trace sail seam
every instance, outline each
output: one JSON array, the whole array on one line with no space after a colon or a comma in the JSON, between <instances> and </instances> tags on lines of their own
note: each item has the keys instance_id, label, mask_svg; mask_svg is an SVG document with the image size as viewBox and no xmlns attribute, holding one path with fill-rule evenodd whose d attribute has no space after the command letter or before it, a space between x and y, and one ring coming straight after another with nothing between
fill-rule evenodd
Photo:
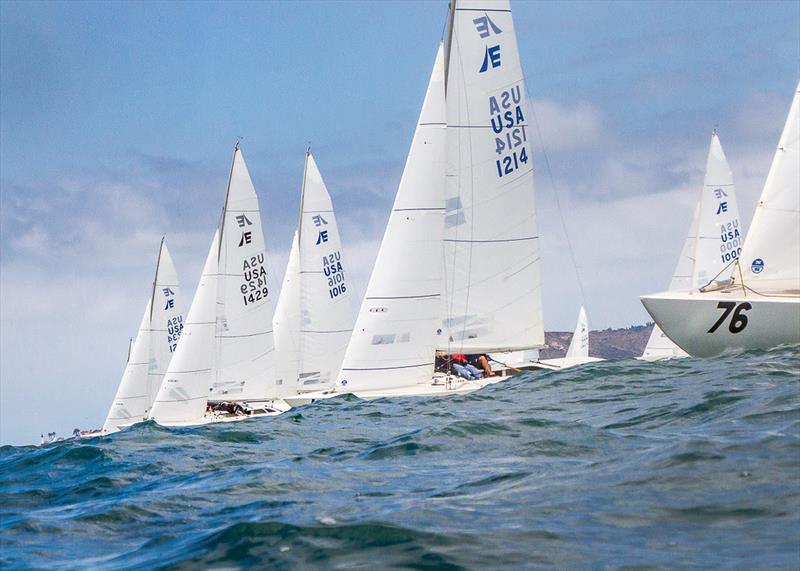
<instances>
[{"instance_id":1,"label":"sail seam","mask_svg":"<svg viewBox=\"0 0 800 571\"><path fill-rule=\"evenodd\" d=\"M507 13L511 13L511 9L503 9L481 8L456 8L455 10L456 12L461 11L484 12L494 12Z\"/></svg>"},{"instance_id":2,"label":"sail seam","mask_svg":"<svg viewBox=\"0 0 800 571\"><path fill-rule=\"evenodd\" d=\"M362 368L342 368L342 371L367 371L384 370L388 370L410 368L415 368L434 365L432 361L431 362L413 365L397 366L384 367Z\"/></svg>"},{"instance_id":3,"label":"sail seam","mask_svg":"<svg viewBox=\"0 0 800 571\"><path fill-rule=\"evenodd\" d=\"M248 334L238 335L219 335L215 338L222 339L241 338L248 337L252 337L257 336L264 335L274 332L271 330L267 331Z\"/></svg>"},{"instance_id":4,"label":"sail seam","mask_svg":"<svg viewBox=\"0 0 800 571\"><path fill-rule=\"evenodd\" d=\"M499 243L514 242L536 240L540 238L537 235L532 237L528 237L508 239L486 240L478 240L456 239L444 239L443 242L466 243Z\"/></svg>"},{"instance_id":5,"label":"sail seam","mask_svg":"<svg viewBox=\"0 0 800 571\"><path fill-rule=\"evenodd\" d=\"M440 297L441 294L429 294L425 295L405 296L385 296L367 297L364 299L371 300L382 300L405 299L414 299L433 298Z\"/></svg>"}]
</instances>

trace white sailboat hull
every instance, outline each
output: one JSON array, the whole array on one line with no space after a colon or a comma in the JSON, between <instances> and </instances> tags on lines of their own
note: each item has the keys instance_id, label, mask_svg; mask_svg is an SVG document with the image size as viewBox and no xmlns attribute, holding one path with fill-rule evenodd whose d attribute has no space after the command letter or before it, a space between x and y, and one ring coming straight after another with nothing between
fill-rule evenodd
<instances>
[{"instance_id":1,"label":"white sailboat hull","mask_svg":"<svg viewBox=\"0 0 800 571\"><path fill-rule=\"evenodd\" d=\"M261 411L263 407L271 410L238 415L215 412L207 412L202 418L193 420L168 422L164 421L156 421L159 425L167 427L181 427L198 426L210 424L236 422L256 418L276 416L288 411L292 408L287 402L281 400L258 403L254 408Z\"/></svg>"},{"instance_id":2,"label":"white sailboat hull","mask_svg":"<svg viewBox=\"0 0 800 571\"><path fill-rule=\"evenodd\" d=\"M383 398L408 397L430 397L460 395L470 393L487 386L507 380L512 375L501 375L469 381L452 375L436 374L432 382L397 388L354 392L352 393L327 391L323 392L312 392L295 395L284 399L293 406L297 406L350 393L363 400L373 400Z\"/></svg>"},{"instance_id":3,"label":"white sailboat hull","mask_svg":"<svg viewBox=\"0 0 800 571\"><path fill-rule=\"evenodd\" d=\"M716 355L727 349L768 349L779 345L800 343L800 296L769 297L752 294L746 296L740 288L702 293L696 292L667 292L640 297L642 302L654 320L669 338L685 351L695 357L708 357Z\"/></svg>"}]
</instances>

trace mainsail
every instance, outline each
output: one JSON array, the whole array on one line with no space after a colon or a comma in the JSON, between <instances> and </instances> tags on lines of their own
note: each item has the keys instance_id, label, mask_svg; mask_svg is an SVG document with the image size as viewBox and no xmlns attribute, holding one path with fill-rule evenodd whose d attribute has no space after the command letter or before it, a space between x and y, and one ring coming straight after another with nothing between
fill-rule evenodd
<instances>
[{"instance_id":1,"label":"mainsail","mask_svg":"<svg viewBox=\"0 0 800 571\"><path fill-rule=\"evenodd\" d=\"M713 131L707 159L703 186L695 207L691 224L669 286L669 291L694 290L706 286L714 279L727 279L730 275L732 264L741 253L744 236L739 214L732 174L717 133ZM642 357L646 359L676 358L689 355L667 338L658 326L654 326Z\"/></svg>"},{"instance_id":2,"label":"mainsail","mask_svg":"<svg viewBox=\"0 0 800 571\"><path fill-rule=\"evenodd\" d=\"M441 325L442 247L445 140L444 59L441 45L436 58L407 160L387 226L337 381L337 390L345 392L404 387L427 382L432 379L437 332Z\"/></svg>"},{"instance_id":3,"label":"mainsail","mask_svg":"<svg viewBox=\"0 0 800 571\"><path fill-rule=\"evenodd\" d=\"M740 258L739 267L733 274L734 280L759 293L787 293L793 295L800 293L800 85L798 83L786 122Z\"/></svg>"},{"instance_id":4,"label":"mainsail","mask_svg":"<svg viewBox=\"0 0 800 571\"><path fill-rule=\"evenodd\" d=\"M233 162L220 226L219 273L217 292L217 359L209 399L231 401L265 400L274 396L274 348L272 322L273 315L272 298L267 269L266 248L262 230L259 202L241 151L237 146L234 151Z\"/></svg>"},{"instance_id":5,"label":"mainsail","mask_svg":"<svg viewBox=\"0 0 800 571\"><path fill-rule=\"evenodd\" d=\"M279 394L283 396L332 388L353 328L349 303L350 289L337 223L330 196L310 150L306 155L306 160L301 197L300 215L274 320Z\"/></svg>"},{"instance_id":6,"label":"mainsail","mask_svg":"<svg viewBox=\"0 0 800 571\"><path fill-rule=\"evenodd\" d=\"M183 316L181 311L180 292L175 268L164 239L162 237L152 290L136 336L130 346L128 361L122 378L102 429L103 433L114 432L125 426L146 420L183 328Z\"/></svg>"},{"instance_id":7,"label":"mainsail","mask_svg":"<svg viewBox=\"0 0 800 571\"><path fill-rule=\"evenodd\" d=\"M446 102L447 144L446 210L444 236L444 332L439 341L439 349L452 353L471 353L518 350L544 346L538 228L536 216L526 90L509 2L505 0L458 0L451 3L451 24L448 47Z\"/></svg>"},{"instance_id":8,"label":"mainsail","mask_svg":"<svg viewBox=\"0 0 800 571\"><path fill-rule=\"evenodd\" d=\"M162 424L193 424L202 422L208 401L265 401L275 398L273 358L272 309L264 241L258 200L238 144L235 149L223 213L204 266L200 282L187 317L184 333L165 377L150 416Z\"/></svg>"}]
</instances>

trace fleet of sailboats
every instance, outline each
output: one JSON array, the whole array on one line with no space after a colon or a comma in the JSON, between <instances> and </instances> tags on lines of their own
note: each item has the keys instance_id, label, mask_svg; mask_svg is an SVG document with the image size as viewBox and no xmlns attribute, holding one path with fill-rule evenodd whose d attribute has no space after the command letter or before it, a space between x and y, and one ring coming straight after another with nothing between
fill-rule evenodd
<instances>
[{"instance_id":1,"label":"fleet of sailboats","mask_svg":"<svg viewBox=\"0 0 800 571\"><path fill-rule=\"evenodd\" d=\"M162 239L152 289L117 392L101 432L107 434L149 419L166 426L189 426L279 414L293 406L348 393L364 398L463 394L503 380L519 369L540 368L557 370L602 360L589 356L589 325L583 306L568 350L564 358L539 360L538 350L545 347L540 253L528 103L509 0L451 0L444 41L439 45L404 169L365 294L353 324L350 307L353 289L331 198L310 149L306 153L298 219L276 312L259 202L239 145L235 145L223 209L191 304L184 320L175 266ZM748 237L744 238L730 169L716 131L712 134L703 186L668 292L641 297L656 322L642 360L714 355L729 347L756 348L800 341L800 93L796 93ZM435 355L487 355L497 373L471 381L436 366Z\"/></svg>"}]
</instances>

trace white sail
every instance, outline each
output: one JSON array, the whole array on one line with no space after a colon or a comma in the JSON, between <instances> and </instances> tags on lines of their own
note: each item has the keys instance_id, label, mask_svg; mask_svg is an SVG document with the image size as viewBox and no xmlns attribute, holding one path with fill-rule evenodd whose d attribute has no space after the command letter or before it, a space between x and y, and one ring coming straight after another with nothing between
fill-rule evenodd
<instances>
[{"instance_id":1,"label":"white sail","mask_svg":"<svg viewBox=\"0 0 800 571\"><path fill-rule=\"evenodd\" d=\"M524 80L510 7L508 0L456 0L452 17L447 68L447 173L445 230L444 335L438 348L453 353L475 353L533 348L544 345L538 229L535 208L529 120Z\"/></svg>"},{"instance_id":2,"label":"white sail","mask_svg":"<svg viewBox=\"0 0 800 571\"><path fill-rule=\"evenodd\" d=\"M217 356L209 399L229 401L265 400L275 397L274 345L272 325L273 311L259 203L240 149L236 146L220 228L219 262L219 280L217 288Z\"/></svg>"},{"instance_id":3,"label":"white sail","mask_svg":"<svg viewBox=\"0 0 800 571\"><path fill-rule=\"evenodd\" d=\"M143 417L146 418L155 399L172 357L175 351L184 326L179 284L176 270L165 240L162 241L154 290L153 289L150 325L150 366L148 372L148 385L147 390L148 406Z\"/></svg>"},{"instance_id":4,"label":"white sail","mask_svg":"<svg viewBox=\"0 0 800 571\"><path fill-rule=\"evenodd\" d=\"M135 339L131 344L126 368L103 427L103 433L113 432L122 427L147 419L151 407L175 349L183 327L183 317L181 311L180 292L175 268L164 240L162 238L152 290Z\"/></svg>"},{"instance_id":5,"label":"white sail","mask_svg":"<svg viewBox=\"0 0 800 571\"><path fill-rule=\"evenodd\" d=\"M301 305L300 260L298 233L295 231L280 293L276 306L273 323L276 363L276 388L278 397L290 396L298 392L297 380L299 376L300 364L300 338L301 320L300 309Z\"/></svg>"},{"instance_id":6,"label":"white sail","mask_svg":"<svg viewBox=\"0 0 800 571\"><path fill-rule=\"evenodd\" d=\"M149 349L150 343L150 333L149 329L152 298L147 303L137 334L130 347L128 361L118 388L102 429L103 433L115 432L122 426L138 422L144 419L147 408L147 394L148 372L150 361Z\"/></svg>"},{"instance_id":7,"label":"white sail","mask_svg":"<svg viewBox=\"0 0 800 571\"><path fill-rule=\"evenodd\" d=\"M150 413L151 418L162 424L189 424L201 422L205 413L215 362L216 305L218 276L217 259L219 248L219 230L214 235L198 286L187 315L183 332L163 380Z\"/></svg>"},{"instance_id":8,"label":"white sail","mask_svg":"<svg viewBox=\"0 0 800 571\"><path fill-rule=\"evenodd\" d=\"M574 333L565 356L566 360L584 359L588 357L588 341L589 333L587 316L584 308L580 307L578 319Z\"/></svg>"},{"instance_id":9,"label":"white sail","mask_svg":"<svg viewBox=\"0 0 800 571\"><path fill-rule=\"evenodd\" d=\"M797 86L787 119L740 258L740 266L734 273L734 279L759 293L770 292L790 292L796 295L800 290L800 85Z\"/></svg>"},{"instance_id":10,"label":"white sail","mask_svg":"<svg viewBox=\"0 0 800 571\"><path fill-rule=\"evenodd\" d=\"M712 135L707 161L703 188L699 202L698 225L693 255L692 290L708 285L714 278L725 279L729 278L731 264L741 252L744 237L739 219L739 214L732 174L716 131ZM728 272L724 275L720 275L723 270Z\"/></svg>"},{"instance_id":11,"label":"white sail","mask_svg":"<svg viewBox=\"0 0 800 571\"><path fill-rule=\"evenodd\" d=\"M352 330L352 321L350 303L351 289L332 202L312 154L308 151L307 156L301 204L301 215L299 232L301 292L301 306L300 362L298 381L298 389L305 391L331 388L339 371Z\"/></svg>"},{"instance_id":12,"label":"white sail","mask_svg":"<svg viewBox=\"0 0 800 571\"><path fill-rule=\"evenodd\" d=\"M350 290L340 238L331 199L312 154L307 151L301 195L300 216L274 321L279 378L279 394L283 396L332 388L343 359L352 330L352 322L349 302Z\"/></svg>"},{"instance_id":13,"label":"white sail","mask_svg":"<svg viewBox=\"0 0 800 571\"><path fill-rule=\"evenodd\" d=\"M440 326L443 205L446 131L445 124L444 78L443 47L439 47L417 126L383 239L343 362L337 381L337 390L351 392L411 386L431 381L433 371L437 330Z\"/></svg>"},{"instance_id":14,"label":"white sail","mask_svg":"<svg viewBox=\"0 0 800 571\"><path fill-rule=\"evenodd\" d=\"M681 349L666 336L657 324L654 324L648 341L641 357L642 360L652 361L664 359L679 358L688 357L687 353Z\"/></svg>"},{"instance_id":15,"label":"white sail","mask_svg":"<svg viewBox=\"0 0 800 571\"><path fill-rule=\"evenodd\" d=\"M669 286L669 291L686 291L704 287L715 279L723 280L729 277L731 263L740 254L744 237L738 211L738 207L732 175L717 133L713 131L708 154L703 186L694 210L691 224ZM655 324L642 356L646 360L685 357L689 355L672 342Z\"/></svg>"}]
</instances>

